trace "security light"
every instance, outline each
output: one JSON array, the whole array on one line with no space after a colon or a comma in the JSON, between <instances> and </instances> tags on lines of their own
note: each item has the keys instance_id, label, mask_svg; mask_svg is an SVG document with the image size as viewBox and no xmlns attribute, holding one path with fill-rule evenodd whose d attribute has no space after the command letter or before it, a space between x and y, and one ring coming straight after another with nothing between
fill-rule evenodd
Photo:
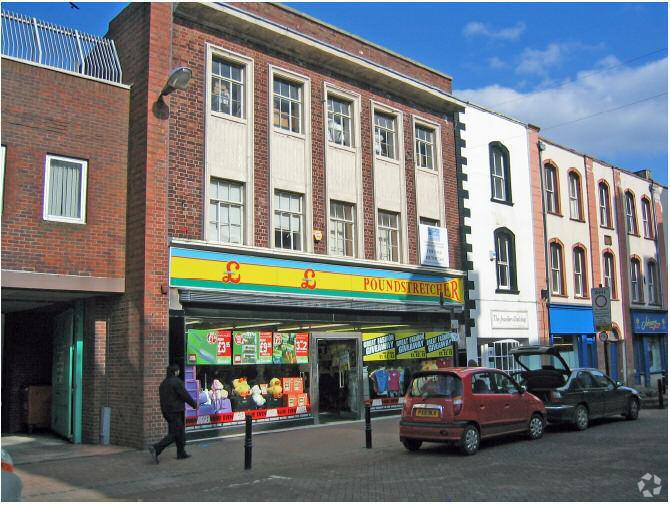
<instances>
[{"instance_id":1,"label":"security light","mask_svg":"<svg viewBox=\"0 0 670 505\"><path fill-rule=\"evenodd\" d=\"M171 94L174 90L185 90L192 76L192 72L190 68L184 67L178 67L172 71L161 93L161 97Z\"/></svg>"}]
</instances>

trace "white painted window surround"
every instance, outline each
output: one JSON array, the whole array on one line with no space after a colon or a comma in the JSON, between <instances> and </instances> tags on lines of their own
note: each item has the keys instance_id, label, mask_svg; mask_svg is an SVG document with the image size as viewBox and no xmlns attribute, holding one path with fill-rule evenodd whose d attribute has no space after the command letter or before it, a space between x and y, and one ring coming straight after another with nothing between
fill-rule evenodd
<instances>
[{"instance_id":1,"label":"white painted window surround","mask_svg":"<svg viewBox=\"0 0 670 505\"><path fill-rule=\"evenodd\" d=\"M53 155L46 155L43 216L44 220L81 224L86 223L86 208L87 174L88 163L84 160Z\"/></svg>"}]
</instances>

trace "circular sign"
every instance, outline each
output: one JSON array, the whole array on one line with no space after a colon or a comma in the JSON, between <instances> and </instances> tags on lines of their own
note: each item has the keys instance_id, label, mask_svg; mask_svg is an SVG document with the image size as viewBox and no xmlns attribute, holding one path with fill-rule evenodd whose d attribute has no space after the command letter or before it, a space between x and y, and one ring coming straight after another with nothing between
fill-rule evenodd
<instances>
[{"instance_id":1,"label":"circular sign","mask_svg":"<svg viewBox=\"0 0 670 505\"><path fill-rule=\"evenodd\" d=\"M606 342L608 339L608 333L605 331L603 331L599 333L599 337L602 342Z\"/></svg>"},{"instance_id":2,"label":"circular sign","mask_svg":"<svg viewBox=\"0 0 670 505\"><path fill-rule=\"evenodd\" d=\"M599 295L595 297L594 304L599 308L607 307L608 299L606 296L603 295Z\"/></svg>"}]
</instances>

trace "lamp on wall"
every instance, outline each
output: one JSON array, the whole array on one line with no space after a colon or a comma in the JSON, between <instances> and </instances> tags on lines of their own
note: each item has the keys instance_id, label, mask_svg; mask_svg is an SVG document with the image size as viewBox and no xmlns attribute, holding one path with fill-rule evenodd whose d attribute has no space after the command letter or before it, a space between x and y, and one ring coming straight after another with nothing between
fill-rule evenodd
<instances>
[{"instance_id":1,"label":"lamp on wall","mask_svg":"<svg viewBox=\"0 0 670 505\"><path fill-rule=\"evenodd\" d=\"M185 90L192 76L191 68L184 67L178 67L172 70L162 91L159 98L161 98L170 94L176 90Z\"/></svg>"}]
</instances>

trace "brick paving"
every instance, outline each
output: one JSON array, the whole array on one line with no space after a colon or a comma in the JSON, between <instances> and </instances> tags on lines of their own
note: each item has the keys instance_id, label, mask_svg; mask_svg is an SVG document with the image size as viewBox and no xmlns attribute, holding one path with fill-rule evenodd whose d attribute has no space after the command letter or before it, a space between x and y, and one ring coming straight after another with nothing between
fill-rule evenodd
<instances>
[{"instance_id":1,"label":"brick paving","mask_svg":"<svg viewBox=\"0 0 670 505\"><path fill-rule=\"evenodd\" d=\"M151 463L147 451L130 451L117 454L17 465L17 470L24 483L24 501L93 501L102 500L211 501L561 501L667 501L667 410L643 410L638 421L628 422L617 418L598 422L584 432L575 432L566 427L551 426L542 440L532 442L520 437L512 437L483 443L479 453L473 457L462 457L455 449L436 444L426 444L418 453L409 453L398 442L396 417L373 420L373 450L364 449L363 423L330 424L320 427L257 435L254 439L253 470L243 471L243 439L239 437L193 443L187 447L193 458L183 461L175 460L175 448L168 449L157 466ZM638 492L637 481L648 472L664 479L660 496L646 499Z\"/></svg>"}]
</instances>

